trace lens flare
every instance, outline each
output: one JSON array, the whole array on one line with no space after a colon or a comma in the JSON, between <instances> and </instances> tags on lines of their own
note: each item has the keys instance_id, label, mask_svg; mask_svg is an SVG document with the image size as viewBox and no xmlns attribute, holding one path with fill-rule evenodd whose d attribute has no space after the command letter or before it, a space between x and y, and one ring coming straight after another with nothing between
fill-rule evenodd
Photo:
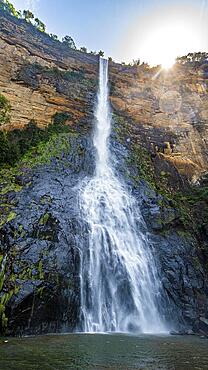
<instances>
[{"instance_id":1,"label":"lens flare","mask_svg":"<svg viewBox=\"0 0 208 370\"><path fill-rule=\"evenodd\" d=\"M184 24L180 24L174 21L174 24L167 24L165 23L158 27L152 32L150 32L148 36L141 46L141 50L142 54L146 56L148 62L153 65L161 64L163 68L167 69L173 66L174 63L177 56L183 55L184 49L191 50L194 44L198 48L198 38L200 37L199 32L193 32L193 26L189 25L188 23Z\"/></svg>"},{"instance_id":2,"label":"lens flare","mask_svg":"<svg viewBox=\"0 0 208 370\"><path fill-rule=\"evenodd\" d=\"M171 68L177 57L185 55L191 52L208 51L208 13L203 6L203 15L201 5L182 5L176 1L174 6L163 6L149 9L138 17L136 17L129 30L122 39L122 44L119 48L118 59L124 58L124 42L125 44L125 59L130 62L139 58L140 60L148 63L152 66L161 64L163 68Z\"/></svg>"}]
</instances>

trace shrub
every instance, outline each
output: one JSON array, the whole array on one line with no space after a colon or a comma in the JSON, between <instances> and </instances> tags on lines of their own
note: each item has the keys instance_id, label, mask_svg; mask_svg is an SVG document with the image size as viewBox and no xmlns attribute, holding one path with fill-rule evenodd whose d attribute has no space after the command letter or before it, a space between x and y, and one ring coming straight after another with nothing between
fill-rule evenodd
<instances>
[{"instance_id":1,"label":"shrub","mask_svg":"<svg viewBox=\"0 0 208 370\"><path fill-rule=\"evenodd\" d=\"M37 18L35 18L35 25L37 29L41 32L46 32L46 27L44 23Z\"/></svg>"},{"instance_id":2,"label":"shrub","mask_svg":"<svg viewBox=\"0 0 208 370\"><path fill-rule=\"evenodd\" d=\"M85 47L81 47L80 50L81 51L85 53L87 53L87 48Z\"/></svg>"},{"instance_id":3,"label":"shrub","mask_svg":"<svg viewBox=\"0 0 208 370\"><path fill-rule=\"evenodd\" d=\"M8 123L10 120L10 116L11 106L8 100L4 95L0 94L0 125L2 125Z\"/></svg>"},{"instance_id":4,"label":"shrub","mask_svg":"<svg viewBox=\"0 0 208 370\"><path fill-rule=\"evenodd\" d=\"M44 129L38 127L35 121L31 121L23 130L16 129L8 132L4 131L0 131L0 165L6 164L13 165L21 159L27 151L28 151L32 148L36 148L41 142L43 146L50 140L53 135L64 134L71 132L71 128L64 123L70 118L70 114L66 112L58 112L53 117L52 122L49 126Z\"/></svg>"},{"instance_id":5,"label":"shrub","mask_svg":"<svg viewBox=\"0 0 208 370\"><path fill-rule=\"evenodd\" d=\"M76 49L76 46L74 41L71 36L66 35L63 39L62 37L62 43L72 49Z\"/></svg>"},{"instance_id":6,"label":"shrub","mask_svg":"<svg viewBox=\"0 0 208 370\"><path fill-rule=\"evenodd\" d=\"M12 4L7 0L0 0L0 9L7 12L12 15L18 17L18 13Z\"/></svg>"}]
</instances>

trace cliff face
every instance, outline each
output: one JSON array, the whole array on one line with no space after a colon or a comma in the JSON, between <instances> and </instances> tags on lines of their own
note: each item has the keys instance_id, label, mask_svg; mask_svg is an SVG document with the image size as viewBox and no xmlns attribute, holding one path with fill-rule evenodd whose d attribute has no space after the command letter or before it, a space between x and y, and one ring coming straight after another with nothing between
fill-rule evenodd
<instances>
[{"instance_id":1,"label":"cliff face","mask_svg":"<svg viewBox=\"0 0 208 370\"><path fill-rule=\"evenodd\" d=\"M7 97L12 107L10 122L1 127L2 139L2 152L8 153L8 140L19 149L9 166L5 162L0 173L1 216L0 221L0 330L9 334L50 332L80 329L82 319L80 313L80 279L79 275L81 246L88 247L87 226L79 216L78 189L83 179L92 176L94 168L94 153L91 140L93 124L93 113L96 97L98 77L98 57L70 49L38 31L31 25L0 12L0 93ZM164 290L164 302L169 302L168 306L159 308L172 327L205 332L208 312L207 269L208 253L207 241L208 235L207 220L206 174L208 165L207 156L207 124L208 120L207 67L195 68L178 66L168 73L142 67L131 67L110 63L110 97L113 115L113 128L110 142L113 158L116 162L117 171L133 194L145 220L151 236L150 241ZM196 182L204 182L204 187L191 187Z\"/></svg>"},{"instance_id":2,"label":"cliff face","mask_svg":"<svg viewBox=\"0 0 208 370\"><path fill-rule=\"evenodd\" d=\"M208 63L197 68L177 65L171 70L167 71L162 71L158 68L149 69L142 66L131 68L120 66L119 70L112 68L111 73L111 102L115 112L119 115L125 116L130 125L132 131L138 141L144 142L149 151L153 153L161 153L164 160L170 163L177 168L180 174L195 182L201 174L207 171L208 167L208 144L207 140L208 128Z\"/></svg>"},{"instance_id":3,"label":"cliff face","mask_svg":"<svg viewBox=\"0 0 208 370\"><path fill-rule=\"evenodd\" d=\"M190 180L195 181L208 170L208 145L207 141L208 121L208 100L207 96L208 88L208 77L207 64L196 69L183 66L176 66L173 70L166 72L153 68L120 66L112 63L110 67L111 99L112 107L115 113L124 117L130 122L130 128L137 141L143 142L149 151L162 154L163 159L169 162L178 169L181 174L187 176ZM11 121L7 129L22 128L34 119L40 127L48 126L57 112L69 112L69 123L78 123L92 117L95 95L97 86L98 66L98 57L70 49L58 42L54 41L48 36L38 31L28 23L0 13L1 26L0 31L0 88L12 105Z\"/></svg>"},{"instance_id":4,"label":"cliff face","mask_svg":"<svg viewBox=\"0 0 208 370\"><path fill-rule=\"evenodd\" d=\"M69 123L82 121L88 118L92 112L97 82L98 57L86 54L72 50L58 42L54 41L48 36L38 31L32 26L24 21L18 20L1 12L0 17L0 87L1 91L9 100L12 106L11 122L7 129L21 128L28 124L29 121L35 120L39 126L43 127L51 123L53 115L58 112L66 112L70 114L71 119Z\"/></svg>"}]
</instances>

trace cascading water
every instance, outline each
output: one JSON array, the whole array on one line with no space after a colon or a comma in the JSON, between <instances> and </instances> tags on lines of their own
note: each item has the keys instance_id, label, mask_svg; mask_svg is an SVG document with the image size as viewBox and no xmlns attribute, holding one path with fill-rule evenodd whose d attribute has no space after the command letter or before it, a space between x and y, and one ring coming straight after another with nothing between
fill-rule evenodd
<instances>
[{"instance_id":1,"label":"cascading water","mask_svg":"<svg viewBox=\"0 0 208 370\"><path fill-rule=\"evenodd\" d=\"M161 332L165 329L157 308L157 300L159 296L160 287L153 258L148 248L148 242L144 234L138 229L138 225L143 223L142 218L135 205L134 200L128 193L124 186L116 176L110 162L108 144L108 139L111 128L111 118L108 100L108 62L101 57L100 61L99 90L95 121L96 125L93 142L97 152L96 170L93 178L83 185L80 195L80 207L89 229L89 244L82 250L81 277L82 330L86 332L134 331L147 332Z\"/></svg>"}]
</instances>

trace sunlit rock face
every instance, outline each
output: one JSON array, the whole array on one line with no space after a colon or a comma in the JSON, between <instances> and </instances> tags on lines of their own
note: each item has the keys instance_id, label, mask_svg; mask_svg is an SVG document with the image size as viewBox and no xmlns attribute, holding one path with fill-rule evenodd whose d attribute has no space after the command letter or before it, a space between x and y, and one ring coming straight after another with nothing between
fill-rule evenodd
<instances>
[{"instance_id":1,"label":"sunlit rock face","mask_svg":"<svg viewBox=\"0 0 208 370\"><path fill-rule=\"evenodd\" d=\"M206 139L208 132L208 117L207 113L208 101L208 90L207 77L204 69L181 66L177 65L168 71L163 71L159 72L159 68L148 69L142 66L131 68L127 66L112 67L111 72L111 101L113 109L119 115L123 115L131 122L132 130L137 140L147 142L147 146L151 147L153 151L162 153L163 159L175 165L182 175L188 176L189 180L194 181L208 168L208 144ZM171 144L171 150L166 152L163 148L167 147L167 141Z\"/></svg>"},{"instance_id":2,"label":"sunlit rock face","mask_svg":"<svg viewBox=\"0 0 208 370\"><path fill-rule=\"evenodd\" d=\"M11 122L7 129L18 128L23 128L31 120L35 120L41 128L51 123L53 115L58 112L66 112L70 114L71 118L68 123L77 122L88 118L92 111L97 84L97 66L98 57L74 51L53 40L48 36L39 32L29 24L4 14L0 11L0 89L10 101L12 106Z\"/></svg>"},{"instance_id":3,"label":"sunlit rock face","mask_svg":"<svg viewBox=\"0 0 208 370\"><path fill-rule=\"evenodd\" d=\"M66 124L72 131L57 134L57 138L42 145L40 153L35 151L22 164L17 163L17 167L6 169L0 182L1 201L0 206L6 218L0 219L0 298L2 303L0 313L0 333L21 334L72 331L78 328L80 320L80 257L78 245L87 243L88 230L80 216L77 198L77 188L83 179L92 177L94 170L94 152L92 144L93 115L98 83L98 57L67 48L34 29L31 25L0 12L0 90L12 104L11 122L3 127L7 132L26 127L31 120L43 129L54 121L54 115L61 113L67 114ZM164 315L172 328L186 330L204 331L208 315L207 268L208 255L207 248L208 229L202 211L206 206L206 200L200 196L196 207L194 203L186 209L187 200L177 203L166 190L185 193L191 182L197 182L207 170L207 132L208 106L206 69L176 67L168 72L158 73L158 69L150 69L143 67L130 67L109 63L110 100L113 115L110 147L116 175L121 177L134 197L150 232L152 250L164 290L171 305L162 307ZM190 209L195 208L195 218L188 218ZM54 152L54 144L59 147Z\"/></svg>"},{"instance_id":4,"label":"sunlit rock face","mask_svg":"<svg viewBox=\"0 0 208 370\"><path fill-rule=\"evenodd\" d=\"M119 66L113 63L110 66L111 99L112 107L117 113L130 119L134 133L138 140L147 141L149 148L163 154L164 159L176 166L181 174L188 176L189 180L196 181L201 174L207 170L207 126L208 116L207 77L205 68L191 68L176 66L169 70L158 73L158 68L149 69L142 66L137 67ZM98 57L69 49L36 30L30 25L0 13L1 20L0 35L0 89L10 101L12 105L11 121L7 128L22 128L34 119L40 127L44 127L51 123L53 115L59 112L65 112L69 114L68 124L82 122L92 116L97 85L98 65ZM169 141L171 148L171 152L165 153L164 148Z\"/></svg>"}]
</instances>

